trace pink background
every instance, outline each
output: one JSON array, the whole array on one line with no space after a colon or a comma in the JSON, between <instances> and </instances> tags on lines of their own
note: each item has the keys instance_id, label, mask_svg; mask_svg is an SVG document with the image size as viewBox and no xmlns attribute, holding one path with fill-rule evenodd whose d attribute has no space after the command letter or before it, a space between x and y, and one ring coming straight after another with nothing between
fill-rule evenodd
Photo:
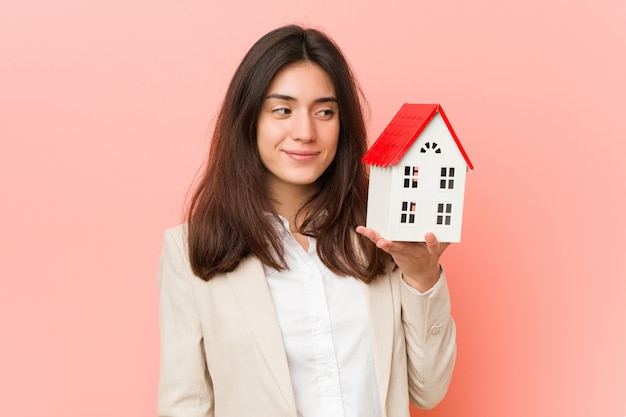
<instances>
[{"instance_id":1,"label":"pink background","mask_svg":"<svg viewBox=\"0 0 626 417\"><path fill-rule=\"evenodd\" d=\"M403 102L441 102L477 169L468 179L463 241L445 254L458 330L458 363L448 396L433 412L413 411L414 416L520 417L525 416L626 416L626 274L624 270L626 112L626 3L622 0L569 1L559 0L464 0L363 2L335 0L266 3L258 1L64 0L24 0L0 5L0 187L2 191L0 255L0 408L6 416L154 416L158 373L158 301L156 271L163 229L179 222L187 188L204 157L214 116L233 70L252 42L265 32L283 23L300 22L326 29L344 49L355 69L371 105L370 136L374 139Z\"/></svg>"}]
</instances>

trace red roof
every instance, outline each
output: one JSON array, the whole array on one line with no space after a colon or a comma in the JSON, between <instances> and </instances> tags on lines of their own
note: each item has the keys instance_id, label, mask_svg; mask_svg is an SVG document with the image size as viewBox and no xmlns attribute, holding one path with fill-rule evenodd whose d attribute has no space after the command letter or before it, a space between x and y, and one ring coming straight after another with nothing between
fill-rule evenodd
<instances>
[{"instance_id":1,"label":"red roof","mask_svg":"<svg viewBox=\"0 0 626 417\"><path fill-rule=\"evenodd\" d=\"M458 148L465 160L469 169L473 171L473 166L456 135L443 110L439 104L413 104L405 103L391 121L376 141L370 148L361 161L368 164L380 167L387 167L391 165L396 165L402 158L434 116L439 112L454 140Z\"/></svg>"}]
</instances>

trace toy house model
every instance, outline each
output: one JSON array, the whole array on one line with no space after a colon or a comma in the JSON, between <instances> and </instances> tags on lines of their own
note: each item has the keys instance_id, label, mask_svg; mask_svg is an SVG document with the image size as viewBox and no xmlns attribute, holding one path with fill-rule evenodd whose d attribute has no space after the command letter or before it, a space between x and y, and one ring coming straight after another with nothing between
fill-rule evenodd
<instances>
[{"instance_id":1,"label":"toy house model","mask_svg":"<svg viewBox=\"0 0 626 417\"><path fill-rule=\"evenodd\" d=\"M440 242L460 242L466 173L473 166L439 104L404 104L363 158L363 162L370 165L370 176L367 219L367 227L375 230L388 240L407 241L423 241L425 233L433 232Z\"/></svg>"}]
</instances>

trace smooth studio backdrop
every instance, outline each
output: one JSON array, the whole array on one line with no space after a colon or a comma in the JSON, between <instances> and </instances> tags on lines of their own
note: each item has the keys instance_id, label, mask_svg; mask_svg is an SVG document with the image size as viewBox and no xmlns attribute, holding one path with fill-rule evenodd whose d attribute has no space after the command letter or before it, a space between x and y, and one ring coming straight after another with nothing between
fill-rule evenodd
<instances>
[{"instance_id":1,"label":"smooth studio backdrop","mask_svg":"<svg viewBox=\"0 0 626 417\"><path fill-rule=\"evenodd\" d=\"M204 160L214 118L231 75L242 56L259 36L279 25L296 21L326 30L342 46L357 74L370 104L369 133L373 141L403 102L441 103L477 169L468 178L463 241L449 248L443 260L447 269L458 330L458 364L447 398L433 411L412 410L414 416L519 417L525 416L618 417L626 416L626 272L624 268L626 116L626 3L621 0L527 0L357 1L331 0L286 2L186 0L112 0L105 2L70 0L27 0L0 4L0 396L3 416L155 416L158 369L158 298L156 271L163 229L180 222L187 189Z\"/></svg>"}]
</instances>

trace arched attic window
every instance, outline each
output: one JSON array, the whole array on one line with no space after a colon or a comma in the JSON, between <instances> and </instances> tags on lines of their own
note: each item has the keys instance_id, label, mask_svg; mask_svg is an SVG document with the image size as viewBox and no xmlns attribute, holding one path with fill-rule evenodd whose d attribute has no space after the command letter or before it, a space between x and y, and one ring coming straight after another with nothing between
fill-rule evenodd
<instances>
[{"instance_id":1,"label":"arched attic window","mask_svg":"<svg viewBox=\"0 0 626 417\"><path fill-rule=\"evenodd\" d=\"M420 151L420 153L426 153L430 151L431 151L437 154L441 154L441 149L437 143L433 142L426 142L423 146Z\"/></svg>"}]
</instances>

